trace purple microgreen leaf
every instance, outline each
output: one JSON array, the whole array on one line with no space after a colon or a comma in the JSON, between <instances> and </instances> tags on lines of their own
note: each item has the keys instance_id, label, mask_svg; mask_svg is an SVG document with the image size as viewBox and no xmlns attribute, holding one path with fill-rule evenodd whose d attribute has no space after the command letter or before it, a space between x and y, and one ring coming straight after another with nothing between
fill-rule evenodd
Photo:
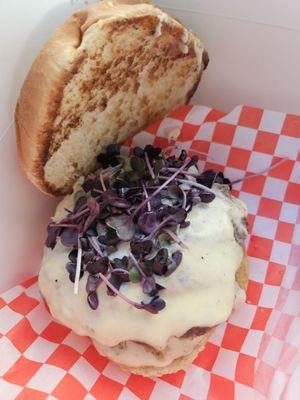
<instances>
[{"instance_id":1,"label":"purple microgreen leaf","mask_svg":"<svg viewBox=\"0 0 300 400\"><path fill-rule=\"evenodd\" d=\"M149 295L152 291L156 289L156 282L154 277L152 276L153 277L148 277L143 280L142 285L143 291L144 293Z\"/></svg>"},{"instance_id":2,"label":"purple microgreen leaf","mask_svg":"<svg viewBox=\"0 0 300 400\"><path fill-rule=\"evenodd\" d=\"M209 170L204 171L201 175L197 177L197 182L201 184L210 188L212 187L214 183L218 183L222 184L223 183L223 179L224 177L222 173L213 169L209 169Z\"/></svg>"},{"instance_id":3,"label":"purple microgreen leaf","mask_svg":"<svg viewBox=\"0 0 300 400\"><path fill-rule=\"evenodd\" d=\"M130 282L129 272L123 269L115 268L109 272L109 275L118 282L119 287L123 284L121 283Z\"/></svg>"},{"instance_id":4,"label":"purple microgreen leaf","mask_svg":"<svg viewBox=\"0 0 300 400\"><path fill-rule=\"evenodd\" d=\"M64 246L69 247L75 247L78 241L78 230L73 228L63 228L62 232L60 236L61 242Z\"/></svg>"},{"instance_id":5,"label":"purple microgreen leaf","mask_svg":"<svg viewBox=\"0 0 300 400\"><path fill-rule=\"evenodd\" d=\"M127 270L128 266L128 257L126 256L125 255L122 259L118 258L114 258L112 262L114 270L116 269L120 269Z\"/></svg>"},{"instance_id":6,"label":"purple microgreen leaf","mask_svg":"<svg viewBox=\"0 0 300 400\"><path fill-rule=\"evenodd\" d=\"M181 208L170 208L169 211L171 215L168 217L173 221L177 223L175 224L180 224L184 222L187 216L187 211Z\"/></svg>"},{"instance_id":7,"label":"purple microgreen leaf","mask_svg":"<svg viewBox=\"0 0 300 400\"><path fill-rule=\"evenodd\" d=\"M165 287L157 283L156 282L156 286L150 294L149 292L149 296L152 297L158 296L156 295L158 294L160 290L164 290L165 288Z\"/></svg>"},{"instance_id":8,"label":"purple microgreen leaf","mask_svg":"<svg viewBox=\"0 0 300 400\"><path fill-rule=\"evenodd\" d=\"M181 251L177 251L172 254L172 261L168 268L167 272L165 273L165 277L167 277L173 273L178 267L180 264L182 260L182 253Z\"/></svg>"},{"instance_id":9,"label":"purple microgreen leaf","mask_svg":"<svg viewBox=\"0 0 300 400\"><path fill-rule=\"evenodd\" d=\"M98 296L96 291L94 291L89 293L87 298L88 302L89 305L92 310L96 310L98 308L99 304Z\"/></svg>"},{"instance_id":10,"label":"purple microgreen leaf","mask_svg":"<svg viewBox=\"0 0 300 400\"><path fill-rule=\"evenodd\" d=\"M119 239L120 239L124 241L128 241L132 239L134 235L135 231L135 227L131 216L122 214L124 215L114 216L108 217L106 220L106 224L113 229L114 229Z\"/></svg>"},{"instance_id":11,"label":"purple microgreen leaf","mask_svg":"<svg viewBox=\"0 0 300 400\"><path fill-rule=\"evenodd\" d=\"M199 195L202 203L208 203L212 202L215 198L216 197L214 193L206 192L208 191L202 190L204 191L200 191Z\"/></svg>"},{"instance_id":12,"label":"purple microgreen leaf","mask_svg":"<svg viewBox=\"0 0 300 400\"><path fill-rule=\"evenodd\" d=\"M131 241L130 244L131 251L135 257L139 258L137 259L142 259L150 253L152 252L153 246L152 242L149 240L145 240L143 241Z\"/></svg>"},{"instance_id":13,"label":"purple microgreen leaf","mask_svg":"<svg viewBox=\"0 0 300 400\"><path fill-rule=\"evenodd\" d=\"M67 263L66 268L69 274L69 278L72 283L76 282L75 281L76 269L76 263L69 262L71 263ZM82 278L84 272L81 269L79 279Z\"/></svg>"},{"instance_id":14,"label":"purple microgreen leaf","mask_svg":"<svg viewBox=\"0 0 300 400\"><path fill-rule=\"evenodd\" d=\"M73 250L69 253L68 257L71 262L75 264L76 264L77 260L77 256L78 250L76 249L71 249Z\"/></svg>"},{"instance_id":15,"label":"purple microgreen leaf","mask_svg":"<svg viewBox=\"0 0 300 400\"><path fill-rule=\"evenodd\" d=\"M187 213L184 209L180 208L177 208L179 209L169 207L168 210L168 217L167 217L159 224L155 227L149 235L148 234L147 240L152 240L156 235L159 231L162 228L167 224L171 222L175 222L177 224L181 224L185 219L187 215Z\"/></svg>"},{"instance_id":16,"label":"purple microgreen leaf","mask_svg":"<svg viewBox=\"0 0 300 400\"><path fill-rule=\"evenodd\" d=\"M105 237L107 233L107 228L105 224L98 222L97 221L96 230L98 237L103 237L101 236Z\"/></svg>"},{"instance_id":17,"label":"purple microgreen leaf","mask_svg":"<svg viewBox=\"0 0 300 400\"><path fill-rule=\"evenodd\" d=\"M162 276L166 273L169 254L167 249L165 248L161 248L153 259L149 260L148 259L145 263L152 269L153 273L158 274L156 275Z\"/></svg>"},{"instance_id":18,"label":"purple microgreen leaf","mask_svg":"<svg viewBox=\"0 0 300 400\"><path fill-rule=\"evenodd\" d=\"M101 283L101 279L99 277L91 275L89 275L87 281L86 286L86 290L88 294L92 292L95 292L100 284Z\"/></svg>"},{"instance_id":19,"label":"purple microgreen leaf","mask_svg":"<svg viewBox=\"0 0 300 400\"><path fill-rule=\"evenodd\" d=\"M101 183L98 178L94 177L90 178L89 178L82 184L82 188L83 188L85 192L89 192L96 189L96 190L100 190L101 188Z\"/></svg>"},{"instance_id":20,"label":"purple microgreen leaf","mask_svg":"<svg viewBox=\"0 0 300 400\"><path fill-rule=\"evenodd\" d=\"M82 258L84 263L86 264L94 259L94 252L93 250L89 250L84 252L83 253L83 258ZM77 254L77 249L76 251L76 256ZM70 260L70 256L69 254L69 258Z\"/></svg>"},{"instance_id":21,"label":"purple microgreen leaf","mask_svg":"<svg viewBox=\"0 0 300 400\"><path fill-rule=\"evenodd\" d=\"M107 272L109 264L109 259L106 257L101 257L93 261L89 261L86 266L86 270L91 274L95 275L99 273L100 272L104 274Z\"/></svg>"},{"instance_id":22,"label":"purple microgreen leaf","mask_svg":"<svg viewBox=\"0 0 300 400\"><path fill-rule=\"evenodd\" d=\"M112 143L114 144L109 144L106 149L106 154L113 156L121 155L120 154L121 148L120 144L116 144Z\"/></svg>"},{"instance_id":23,"label":"purple microgreen leaf","mask_svg":"<svg viewBox=\"0 0 300 400\"><path fill-rule=\"evenodd\" d=\"M172 200L174 200L175 204L179 204L178 205L182 204L183 198L184 196L183 191L178 185L174 184L170 185L169 185L166 190L167 192L167 196Z\"/></svg>"},{"instance_id":24,"label":"purple microgreen leaf","mask_svg":"<svg viewBox=\"0 0 300 400\"><path fill-rule=\"evenodd\" d=\"M108 284L107 287L107 294L110 296L115 296L119 295L110 287L113 286L116 290L118 292L123 282L119 277L118 275L113 275L115 274L109 276L108 282L112 285L110 286ZM101 278L101 273L100 276Z\"/></svg>"},{"instance_id":25,"label":"purple microgreen leaf","mask_svg":"<svg viewBox=\"0 0 300 400\"><path fill-rule=\"evenodd\" d=\"M146 145L144 149L144 152L148 154L151 159L156 158L158 158L160 155L162 150L160 149L162 148L156 148L151 145Z\"/></svg>"},{"instance_id":26,"label":"purple microgreen leaf","mask_svg":"<svg viewBox=\"0 0 300 400\"><path fill-rule=\"evenodd\" d=\"M140 215L138 219L138 224L140 228L144 233L149 234L159 225L159 223L156 212L153 212L149 211L151 212L146 212Z\"/></svg>"},{"instance_id":27,"label":"purple microgreen leaf","mask_svg":"<svg viewBox=\"0 0 300 400\"><path fill-rule=\"evenodd\" d=\"M163 168L165 164L163 159L161 158L159 159L155 159L153 163L154 164L153 168L154 174L154 178L157 178L160 172Z\"/></svg>"},{"instance_id":28,"label":"purple microgreen leaf","mask_svg":"<svg viewBox=\"0 0 300 400\"><path fill-rule=\"evenodd\" d=\"M130 165L132 169L139 177L143 177L145 173L146 168L146 164L144 160L143 159L139 157L134 156L130 158Z\"/></svg>"},{"instance_id":29,"label":"purple microgreen leaf","mask_svg":"<svg viewBox=\"0 0 300 400\"><path fill-rule=\"evenodd\" d=\"M49 224L47 228L47 237L45 245L46 245L47 248L55 249L54 248L56 244L58 235L60 234L61 228L59 228L55 225L53 225Z\"/></svg>"},{"instance_id":30,"label":"purple microgreen leaf","mask_svg":"<svg viewBox=\"0 0 300 400\"><path fill-rule=\"evenodd\" d=\"M138 157L144 157L144 149L141 149L143 148L137 146L137 148L136 146L133 150L133 154Z\"/></svg>"},{"instance_id":31,"label":"purple microgreen leaf","mask_svg":"<svg viewBox=\"0 0 300 400\"><path fill-rule=\"evenodd\" d=\"M187 153L186 150L182 149L180 154L179 156L179 160L181 161L185 161L186 157L187 157Z\"/></svg>"},{"instance_id":32,"label":"purple microgreen leaf","mask_svg":"<svg viewBox=\"0 0 300 400\"><path fill-rule=\"evenodd\" d=\"M117 156L121 153L117 153L113 154L112 152L108 153L102 153L98 155L97 160L102 166L105 169L111 166L112 167L118 166L119 162L118 158Z\"/></svg>"},{"instance_id":33,"label":"purple microgreen leaf","mask_svg":"<svg viewBox=\"0 0 300 400\"><path fill-rule=\"evenodd\" d=\"M165 301L158 296L156 296L147 304L146 304L142 302L141 304L143 309L153 314L157 314L160 311L165 308L166 304Z\"/></svg>"},{"instance_id":34,"label":"purple microgreen leaf","mask_svg":"<svg viewBox=\"0 0 300 400\"><path fill-rule=\"evenodd\" d=\"M76 270L76 264L75 264L71 262L70 262L66 264L66 268L69 273L74 273L75 276Z\"/></svg>"}]
</instances>

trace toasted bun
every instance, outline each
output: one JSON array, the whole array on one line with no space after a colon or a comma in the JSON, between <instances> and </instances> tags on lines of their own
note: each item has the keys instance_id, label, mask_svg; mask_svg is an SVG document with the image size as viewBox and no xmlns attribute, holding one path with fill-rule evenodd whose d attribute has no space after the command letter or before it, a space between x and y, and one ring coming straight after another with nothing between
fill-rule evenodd
<instances>
[{"instance_id":1,"label":"toasted bun","mask_svg":"<svg viewBox=\"0 0 300 400\"><path fill-rule=\"evenodd\" d=\"M176 107L187 103L197 87L203 70L209 61L201 42L176 20L152 5L129 0L127 1L106 1L86 7L71 16L52 36L44 46L34 63L22 87L16 108L15 118L17 142L22 165L29 179L45 193L59 195L71 192L74 181L81 175L85 175L96 167L96 157L103 147L111 143L122 142L136 133L155 120L164 116Z\"/></svg>"},{"instance_id":2,"label":"toasted bun","mask_svg":"<svg viewBox=\"0 0 300 400\"><path fill-rule=\"evenodd\" d=\"M121 365L122 369L128 370L133 373L145 376L159 376L176 372L180 370L186 370L189 366L197 356L199 352L203 350L209 338L212 333L214 328L209 328L204 335L199 336L199 340L193 349L191 353L185 356L173 360L171 364L163 367L148 366L134 367L130 367L125 365ZM242 290L246 290L248 283L248 274L247 255L244 251L244 256L240 266L236 274L236 281Z\"/></svg>"}]
</instances>

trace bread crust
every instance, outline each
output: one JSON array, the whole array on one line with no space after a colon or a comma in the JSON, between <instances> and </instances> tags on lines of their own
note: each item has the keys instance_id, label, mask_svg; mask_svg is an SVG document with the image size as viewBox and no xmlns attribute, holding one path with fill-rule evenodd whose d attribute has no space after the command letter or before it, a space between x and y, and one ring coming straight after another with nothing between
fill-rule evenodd
<instances>
[{"instance_id":1,"label":"bread crust","mask_svg":"<svg viewBox=\"0 0 300 400\"><path fill-rule=\"evenodd\" d=\"M110 7L111 2L105 1L87 6L69 17L54 33L40 52L33 64L20 92L15 111L15 121L17 145L22 166L28 178L44 193L58 195L62 194L61 190L56 190L47 183L44 176L44 167L49 157L49 150L53 125L62 99L64 88L79 68L83 59L83 55L80 48L85 32L94 24L100 21L112 21L124 18L135 18L145 15L157 15L160 10L147 4L146 1L129 0L125 1L114 1L114 7ZM197 77L197 81L192 89L186 96L187 103L199 84L202 70L207 66L207 57L204 57L200 73ZM133 8L128 4L136 4ZM193 40L198 41L192 34Z\"/></svg>"},{"instance_id":2,"label":"bread crust","mask_svg":"<svg viewBox=\"0 0 300 400\"><path fill-rule=\"evenodd\" d=\"M34 62L21 89L15 112L15 121L17 145L22 166L28 178L39 188L46 193L52 192L44 180L44 174L43 170L47 157L51 138L50 135L53 121L60 103L64 87L76 62L76 49L80 46L82 34L81 28L89 13L82 10L68 18L64 24L59 28L55 32L41 51Z\"/></svg>"}]
</instances>

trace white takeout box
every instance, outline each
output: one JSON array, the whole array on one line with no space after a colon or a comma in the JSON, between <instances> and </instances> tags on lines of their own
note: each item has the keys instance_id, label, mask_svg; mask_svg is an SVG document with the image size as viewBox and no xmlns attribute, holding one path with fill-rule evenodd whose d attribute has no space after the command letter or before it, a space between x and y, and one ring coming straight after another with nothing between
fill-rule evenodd
<instances>
[{"instance_id":1,"label":"white takeout box","mask_svg":"<svg viewBox=\"0 0 300 400\"><path fill-rule=\"evenodd\" d=\"M165 0L155 2L167 9L201 37L209 50L211 61L192 102L214 107L227 112L238 104L246 104L259 107L293 113L300 113L300 0L252 0L251 2L242 0ZM43 44L52 32L66 17L79 8L94 1L72 0L0 0L0 90L1 94L0 111L0 252L1 256L0 279L0 293L5 290L37 273L40 263L47 222L53 211L57 200L46 197L28 182L20 169L16 151L13 118L14 108L20 87L32 62Z\"/></svg>"}]
</instances>

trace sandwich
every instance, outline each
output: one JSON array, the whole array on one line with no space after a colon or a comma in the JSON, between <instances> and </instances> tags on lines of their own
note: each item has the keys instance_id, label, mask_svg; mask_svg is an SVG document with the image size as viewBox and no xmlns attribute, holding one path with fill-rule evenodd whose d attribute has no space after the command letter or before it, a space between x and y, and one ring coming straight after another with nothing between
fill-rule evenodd
<instances>
[{"instance_id":1,"label":"sandwich","mask_svg":"<svg viewBox=\"0 0 300 400\"><path fill-rule=\"evenodd\" d=\"M40 291L54 318L77 333L91 338L98 352L131 372L147 376L158 376L187 368L205 345L213 329L227 319L236 305L245 301L245 291L247 284L247 262L243 243L247 233L246 206L231 194L231 183L222 173L214 170L200 171L197 156L190 157L184 149L176 153L147 144L142 147L134 147L129 154L120 145L152 122L188 101L196 89L208 61L207 53L201 41L166 12L145 2L131 1L104 1L85 8L73 15L53 34L36 59L22 87L15 114L17 141L22 166L29 179L44 193L63 197L48 228L44 256L39 277Z\"/></svg>"}]
</instances>

